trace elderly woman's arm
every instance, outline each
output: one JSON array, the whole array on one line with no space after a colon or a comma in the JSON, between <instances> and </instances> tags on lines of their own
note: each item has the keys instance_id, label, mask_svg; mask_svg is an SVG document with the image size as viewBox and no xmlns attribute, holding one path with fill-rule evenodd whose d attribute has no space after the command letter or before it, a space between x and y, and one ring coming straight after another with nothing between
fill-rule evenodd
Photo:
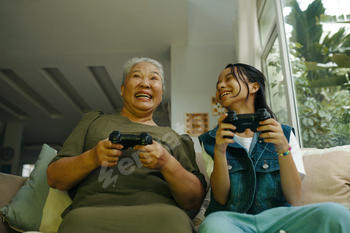
<instances>
[{"instance_id":1,"label":"elderly woman's arm","mask_svg":"<svg viewBox=\"0 0 350 233\"><path fill-rule=\"evenodd\" d=\"M62 158L52 163L48 166L47 173L47 177L48 185L52 188L58 189L64 191L69 189L73 187L86 177L95 167L95 166L89 158L91 153L92 152L88 151L78 156Z\"/></svg>"},{"instance_id":2,"label":"elderly woman's arm","mask_svg":"<svg viewBox=\"0 0 350 233\"><path fill-rule=\"evenodd\" d=\"M169 162L164 165L160 171L163 175L165 179L168 183L172 193L178 205L187 210L194 209L199 209L205 196L205 190L203 186L198 177L183 168L181 164L172 156L170 156Z\"/></svg>"},{"instance_id":3,"label":"elderly woman's arm","mask_svg":"<svg viewBox=\"0 0 350 233\"><path fill-rule=\"evenodd\" d=\"M166 181L167 182L175 200L180 207L187 210L195 209L199 209L203 200L205 196L205 189L202 184L198 177L193 174L185 169L176 158L171 155L168 151L157 142L153 142L153 144L145 146L135 146L134 149L140 151L139 156L140 160L144 167L151 169L155 169L160 171L163 175Z\"/></svg>"},{"instance_id":4,"label":"elderly woman's arm","mask_svg":"<svg viewBox=\"0 0 350 233\"><path fill-rule=\"evenodd\" d=\"M99 167L104 166L110 167L115 166L121 153L120 149L123 147L119 144L114 144L107 140L102 140L92 149L85 152L77 156L71 157L65 157L58 160L52 163L48 166L47 173L47 178L49 186L56 189L63 190L67 190L73 187L86 177L90 172Z\"/></svg>"}]
</instances>

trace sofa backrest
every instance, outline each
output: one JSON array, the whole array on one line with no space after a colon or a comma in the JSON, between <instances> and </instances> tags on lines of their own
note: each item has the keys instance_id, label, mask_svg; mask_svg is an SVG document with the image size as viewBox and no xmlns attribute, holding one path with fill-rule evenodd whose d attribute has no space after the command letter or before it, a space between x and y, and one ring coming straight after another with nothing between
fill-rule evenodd
<instances>
[{"instance_id":1,"label":"sofa backrest","mask_svg":"<svg viewBox=\"0 0 350 233\"><path fill-rule=\"evenodd\" d=\"M301 200L294 206L299 206L309 204L323 202L336 202L341 204L350 209L350 174L349 170L350 158L350 145L346 145L326 149L306 148L301 148L306 175L302 182ZM197 152L196 157L197 163L201 172L205 175L208 186L210 186L209 178L207 174L201 152Z\"/></svg>"}]
</instances>

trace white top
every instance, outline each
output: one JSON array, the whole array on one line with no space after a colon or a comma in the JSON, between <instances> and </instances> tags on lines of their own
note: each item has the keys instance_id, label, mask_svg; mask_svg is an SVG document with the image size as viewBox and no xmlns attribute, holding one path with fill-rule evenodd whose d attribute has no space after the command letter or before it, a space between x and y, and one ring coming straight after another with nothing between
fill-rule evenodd
<instances>
[{"instance_id":1,"label":"white top","mask_svg":"<svg viewBox=\"0 0 350 233\"><path fill-rule=\"evenodd\" d=\"M301 151L299 145L293 132L291 132L289 145L290 145L292 149L291 152L294 162L299 173L302 178L304 178L305 174L304 164L303 163ZM208 155L204 149L203 144L202 147L202 151L204 162L208 176L210 177L213 171L214 162L210 155ZM253 138L243 138L236 135L235 134L235 139L243 146L247 149L248 153L249 152L251 143Z\"/></svg>"}]
</instances>

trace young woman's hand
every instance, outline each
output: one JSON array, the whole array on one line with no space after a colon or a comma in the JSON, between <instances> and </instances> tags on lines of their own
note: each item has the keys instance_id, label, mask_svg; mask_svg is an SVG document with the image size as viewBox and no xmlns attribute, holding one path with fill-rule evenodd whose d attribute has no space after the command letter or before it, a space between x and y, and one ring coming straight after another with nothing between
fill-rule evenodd
<instances>
[{"instance_id":1,"label":"young woman's hand","mask_svg":"<svg viewBox=\"0 0 350 233\"><path fill-rule=\"evenodd\" d=\"M235 130L236 128L233 124L229 123L224 123L223 121L227 116L229 114L225 113L218 119L218 129L216 133L216 144L215 146L216 148L219 152L223 153L226 151L227 145L234 142L233 138L235 134L230 130Z\"/></svg>"},{"instance_id":2,"label":"young woman's hand","mask_svg":"<svg viewBox=\"0 0 350 233\"><path fill-rule=\"evenodd\" d=\"M276 121L275 119L271 118L260 122L260 126L256 129L261 132L260 137L264 139L265 142L274 144L277 152L282 153L286 152L289 148L289 144L284 134L281 124Z\"/></svg>"}]
</instances>

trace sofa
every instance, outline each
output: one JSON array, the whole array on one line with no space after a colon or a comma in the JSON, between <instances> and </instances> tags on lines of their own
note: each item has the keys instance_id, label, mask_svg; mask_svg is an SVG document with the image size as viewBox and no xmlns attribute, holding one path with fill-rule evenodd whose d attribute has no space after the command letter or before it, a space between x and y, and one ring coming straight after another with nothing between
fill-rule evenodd
<instances>
[{"instance_id":1,"label":"sofa","mask_svg":"<svg viewBox=\"0 0 350 233\"><path fill-rule=\"evenodd\" d=\"M71 202L67 192L52 189L47 185L46 178L46 168L51 159L56 155L56 151L44 143L34 169L28 178L8 174L0 173L0 189L2 193L0 197L0 211L2 218L0 226L0 233L28 232L32 231L48 233L56 233L61 220L60 214ZM339 203L350 209L350 145L323 149L307 148L301 149L306 173L306 175L302 182L302 192L300 201L295 206L299 206L314 203L331 201ZM204 213L211 197L209 190L199 212L194 215L193 222L197 230L204 217ZM197 156L197 162L204 175L205 171L202 155L198 151Z\"/></svg>"}]
</instances>

